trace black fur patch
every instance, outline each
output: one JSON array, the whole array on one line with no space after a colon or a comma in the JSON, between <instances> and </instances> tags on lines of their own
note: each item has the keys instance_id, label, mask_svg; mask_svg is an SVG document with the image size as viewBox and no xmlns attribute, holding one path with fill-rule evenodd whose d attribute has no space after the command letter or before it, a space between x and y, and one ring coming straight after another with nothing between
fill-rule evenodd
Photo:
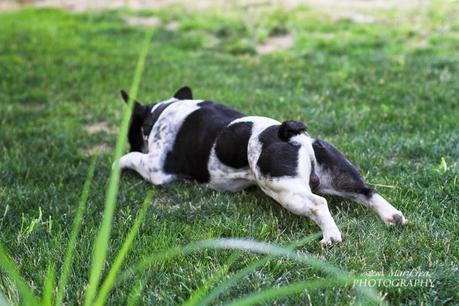
<instances>
[{"instance_id":1,"label":"black fur patch","mask_svg":"<svg viewBox=\"0 0 459 306\"><path fill-rule=\"evenodd\" d=\"M149 110L148 106L142 106L140 102L134 100L132 113L131 115L128 133L128 139L130 146L130 151L132 152L136 151L140 152L142 151L143 141L141 130L142 130L142 126L148 113L151 108ZM124 90L120 90L121 96L125 103L128 104L129 100L129 94Z\"/></svg>"},{"instance_id":2,"label":"black fur patch","mask_svg":"<svg viewBox=\"0 0 459 306\"><path fill-rule=\"evenodd\" d=\"M316 173L315 170L315 165L313 161L311 161L311 171L310 175L309 184L312 191L317 190L320 185L320 179Z\"/></svg>"},{"instance_id":3,"label":"black fur patch","mask_svg":"<svg viewBox=\"0 0 459 306\"><path fill-rule=\"evenodd\" d=\"M228 166L239 169L248 166L247 151L248 142L251 135L253 123L251 122L239 122L223 129L217 139L215 150L218 158L222 163Z\"/></svg>"},{"instance_id":4,"label":"black fur patch","mask_svg":"<svg viewBox=\"0 0 459 306\"><path fill-rule=\"evenodd\" d=\"M351 193L363 194L369 198L374 192L364 181L360 174L358 169L339 151L335 147L329 143L320 139L316 139L313 144L314 153L317 161L323 168L327 169L332 176L332 181L331 183L336 190Z\"/></svg>"},{"instance_id":5,"label":"black fur patch","mask_svg":"<svg viewBox=\"0 0 459 306\"><path fill-rule=\"evenodd\" d=\"M174 94L174 97L180 100L191 100L193 99L192 92L191 88L187 86L185 86L181 88Z\"/></svg>"},{"instance_id":6,"label":"black fur patch","mask_svg":"<svg viewBox=\"0 0 459 306\"><path fill-rule=\"evenodd\" d=\"M138 151L136 152L141 152L143 146L142 127L151 107L145 106L140 105L139 103L135 102L130 121L129 129L128 134L128 140L131 148L131 152Z\"/></svg>"},{"instance_id":7,"label":"black fur patch","mask_svg":"<svg viewBox=\"0 0 459 306\"><path fill-rule=\"evenodd\" d=\"M283 121L279 129L279 136L282 140L286 141L290 140L290 138L301 133L305 132L307 129L306 125L304 123L297 121L293 121L289 120L291 121Z\"/></svg>"},{"instance_id":8,"label":"black fur patch","mask_svg":"<svg viewBox=\"0 0 459 306\"><path fill-rule=\"evenodd\" d=\"M185 120L178 132L172 151L168 152L165 162L164 171L168 173L180 175L182 177L195 180L201 183L208 182L210 177L207 165L212 146L220 132L232 121L236 119L245 116L244 115L223 105L217 104L210 101L199 102L200 108L189 115Z\"/></svg>"},{"instance_id":9,"label":"black fur patch","mask_svg":"<svg viewBox=\"0 0 459 306\"><path fill-rule=\"evenodd\" d=\"M273 177L290 176L294 176L297 174L298 160L298 152L300 148L299 144L292 143L282 140L279 136L279 131L280 125L275 125L267 128L262 132L260 134L259 138L262 145L262 151L258 160L257 164L263 174Z\"/></svg>"}]
</instances>

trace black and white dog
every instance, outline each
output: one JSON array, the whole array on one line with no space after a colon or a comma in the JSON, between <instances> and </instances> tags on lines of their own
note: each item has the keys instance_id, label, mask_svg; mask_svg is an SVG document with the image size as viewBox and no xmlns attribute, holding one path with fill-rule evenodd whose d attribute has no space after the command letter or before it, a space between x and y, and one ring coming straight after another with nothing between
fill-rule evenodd
<instances>
[{"instance_id":1,"label":"black and white dog","mask_svg":"<svg viewBox=\"0 0 459 306\"><path fill-rule=\"evenodd\" d=\"M131 151L120 159L120 169L131 169L137 172L146 180L155 185L165 184L177 179L193 180L219 191L238 191L253 185L258 185L265 193L294 214L307 216L317 223L323 234L321 242L325 244L342 241L341 234L328 209L327 201L316 193L337 195L354 200L375 211L386 224L390 226L407 223L403 214L367 185L354 165L332 145L309 135L304 124L296 121L279 122L271 118L255 116L247 116L223 105L205 100L194 100L190 87L183 87L177 91L171 99L151 105L143 105L135 101L128 134ZM129 99L127 92L121 91L122 96L126 103Z\"/></svg>"}]
</instances>

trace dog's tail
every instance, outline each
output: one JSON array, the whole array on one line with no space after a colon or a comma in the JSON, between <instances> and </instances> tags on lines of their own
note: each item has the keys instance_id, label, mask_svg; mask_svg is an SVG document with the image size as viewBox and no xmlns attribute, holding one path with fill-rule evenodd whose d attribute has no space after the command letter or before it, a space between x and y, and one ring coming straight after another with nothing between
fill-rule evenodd
<instances>
[{"instance_id":1,"label":"dog's tail","mask_svg":"<svg viewBox=\"0 0 459 306\"><path fill-rule=\"evenodd\" d=\"M281 126L280 126L278 134L279 138L285 141L289 141L291 137L292 137L307 131L307 127L303 122L289 120L287 121L282 122Z\"/></svg>"}]
</instances>

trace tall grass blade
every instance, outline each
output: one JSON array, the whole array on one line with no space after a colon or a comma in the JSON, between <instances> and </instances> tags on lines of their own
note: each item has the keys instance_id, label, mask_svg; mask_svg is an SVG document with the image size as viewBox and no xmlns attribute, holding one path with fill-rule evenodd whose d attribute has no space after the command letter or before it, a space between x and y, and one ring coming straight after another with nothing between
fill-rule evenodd
<instances>
[{"instance_id":1,"label":"tall grass blade","mask_svg":"<svg viewBox=\"0 0 459 306\"><path fill-rule=\"evenodd\" d=\"M243 239L221 238L223 239L213 239L200 241L191 243L183 247L174 247L162 252L154 254L145 258L131 269L122 274L119 280L120 282L129 279L133 274L141 272L149 268L152 264L178 256L183 256L202 249L221 249L247 251L262 254L267 254L277 257L283 257L312 267L339 278L346 277L348 273L328 263L309 255L300 254L290 249L266 243ZM361 291L361 293L377 303L380 302L378 296L375 291ZM349 279L353 279L351 276Z\"/></svg>"},{"instance_id":2,"label":"tall grass blade","mask_svg":"<svg viewBox=\"0 0 459 306\"><path fill-rule=\"evenodd\" d=\"M93 179L98 156L97 154L92 158L86 179L83 186L83 190L80 198L79 205L72 227L72 229L61 272L59 279L59 283L56 298L56 305L62 305L64 296L65 287L67 283L69 276L70 272L70 268L73 262L73 257L77 239L81 226L82 219L86 206L87 201L89 196L90 189Z\"/></svg>"},{"instance_id":3,"label":"tall grass blade","mask_svg":"<svg viewBox=\"0 0 459 306\"><path fill-rule=\"evenodd\" d=\"M143 290L143 283L140 281L138 281L134 286L130 294L129 295L127 303L127 306L135 306L139 304L139 300L142 292Z\"/></svg>"},{"instance_id":4,"label":"tall grass blade","mask_svg":"<svg viewBox=\"0 0 459 306\"><path fill-rule=\"evenodd\" d=\"M338 286L351 285L355 277L345 277L341 276L341 277L330 278L298 282L284 286L265 289L261 291L249 294L241 298L234 300L230 303L223 305L230 306L241 306L258 304L264 302L270 301L275 298L282 297L286 297L295 294L301 293L306 290L310 290L334 287ZM372 304L376 304L375 302Z\"/></svg>"},{"instance_id":5,"label":"tall grass blade","mask_svg":"<svg viewBox=\"0 0 459 306\"><path fill-rule=\"evenodd\" d=\"M272 244L245 239L221 238L219 239L212 239L193 242L183 247L175 247L159 253L151 255L145 258L132 269L133 272L140 272L148 268L156 262L164 260L181 255L186 255L198 250L207 249L220 249L233 250L248 251L261 254L269 254L275 257L286 257L298 262L308 264L327 273L337 275L345 273L345 272L329 264L311 256L301 255L290 249Z\"/></svg>"},{"instance_id":6,"label":"tall grass blade","mask_svg":"<svg viewBox=\"0 0 459 306\"><path fill-rule=\"evenodd\" d=\"M230 267L236 260L240 258L240 253L233 253L228 259L225 263L221 269L220 269L204 282L204 284L192 293L190 297L182 306L191 306L198 305L204 296L212 286L220 280L228 271Z\"/></svg>"},{"instance_id":7,"label":"tall grass blade","mask_svg":"<svg viewBox=\"0 0 459 306\"><path fill-rule=\"evenodd\" d=\"M258 252L270 254L277 257L282 256L287 258L313 267L319 270L321 270L337 278L344 278L348 277L348 280L352 280L356 277L349 277L348 273L330 264L311 256L302 255L292 250L287 248L260 242L236 239L220 239L213 241L203 241L202 244L207 244L211 247L219 249L232 249L249 250L253 252ZM370 290L370 288L358 288L358 294L364 296L373 303L381 303L381 302L375 290Z\"/></svg>"},{"instance_id":8,"label":"tall grass blade","mask_svg":"<svg viewBox=\"0 0 459 306\"><path fill-rule=\"evenodd\" d=\"M244 268L233 275L228 279L217 287L212 290L207 296L198 303L200 305L208 305L220 295L246 276L254 272L266 264L271 260L276 257L272 255L268 255L256 261L255 261L250 265ZM317 233L308 236L298 241L296 241L288 245L287 248L293 250L293 248L303 245L315 240L321 236L321 233Z\"/></svg>"},{"instance_id":9,"label":"tall grass blade","mask_svg":"<svg viewBox=\"0 0 459 306\"><path fill-rule=\"evenodd\" d=\"M150 43L152 35L152 30L145 33L145 38L137 64L132 85L130 89L130 98L128 102L128 106L124 112L117 140L113 158L115 162L113 167L111 173L105 199L105 207L101 225L94 243L92 261L88 287L86 292L84 305L89 306L92 302L96 294L100 279L103 270L107 252L113 216L116 204L120 173L120 168L118 162L122 155L122 152L126 142L128 126L132 110L133 102L136 98L139 85Z\"/></svg>"},{"instance_id":10,"label":"tall grass blade","mask_svg":"<svg viewBox=\"0 0 459 306\"><path fill-rule=\"evenodd\" d=\"M51 306L53 302L53 293L55 282L55 266L54 264L50 264L48 268L47 274L45 280L43 293L42 304L44 306Z\"/></svg>"},{"instance_id":11,"label":"tall grass blade","mask_svg":"<svg viewBox=\"0 0 459 306\"><path fill-rule=\"evenodd\" d=\"M137 217L130 231L125 240L123 245L114 261L108 274L100 288L98 296L96 300L95 305L104 305L107 297L110 291L114 285L117 274L122 265L122 264L132 245L134 239L144 219L146 212L150 205L151 205L154 193L151 190L147 195L144 201L142 208Z\"/></svg>"},{"instance_id":12,"label":"tall grass blade","mask_svg":"<svg viewBox=\"0 0 459 306\"><path fill-rule=\"evenodd\" d=\"M0 246L0 267L6 274L16 285L24 301L24 304L29 305L38 305L39 303L38 299L34 294L32 290L25 281L20 274L15 264L9 256L1 243Z\"/></svg>"},{"instance_id":13,"label":"tall grass blade","mask_svg":"<svg viewBox=\"0 0 459 306\"><path fill-rule=\"evenodd\" d=\"M250 265L246 267L234 274L224 282L215 288L203 299L199 303L200 306L208 305L220 295L246 276L254 272L266 264L271 260L276 257L272 255L268 255L256 261L255 261ZM297 247L299 247L317 239L321 236L321 232L317 232L319 233L312 234L299 240L289 243L286 247L292 250ZM341 228L345 227L349 224L347 223L340 225Z\"/></svg>"}]
</instances>

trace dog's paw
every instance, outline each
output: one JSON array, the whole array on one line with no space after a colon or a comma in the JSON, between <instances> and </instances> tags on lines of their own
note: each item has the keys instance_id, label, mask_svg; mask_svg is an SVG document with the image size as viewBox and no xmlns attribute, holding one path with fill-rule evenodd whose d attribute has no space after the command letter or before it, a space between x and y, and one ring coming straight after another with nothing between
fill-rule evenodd
<instances>
[{"instance_id":1,"label":"dog's paw","mask_svg":"<svg viewBox=\"0 0 459 306\"><path fill-rule=\"evenodd\" d=\"M399 225L403 225L407 224L408 221L407 220L400 211L396 211L398 212L395 212L390 215L383 218L384 223L388 226L391 227Z\"/></svg>"},{"instance_id":2,"label":"dog's paw","mask_svg":"<svg viewBox=\"0 0 459 306\"><path fill-rule=\"evenodd\" d=\"M323 245L329 245L337 243L342 242L342 239L341 234L338 230L338 232L330 233L324 233L323 235L323 239L319 242Z\"/></svg>"},{"instance_id":3,"label":"dog's paw","mask_svg":"<svg viewBox=\"0 0 459 306\"><path fill-rule=\"evenodd\" d=\"M371 200L371 206L377 213L386 225L390 227L399 225L403 225L407 223L407 221L401 212L389 203L382 197L378 194L374 194Z\"/></svg>"}]
</instances>

